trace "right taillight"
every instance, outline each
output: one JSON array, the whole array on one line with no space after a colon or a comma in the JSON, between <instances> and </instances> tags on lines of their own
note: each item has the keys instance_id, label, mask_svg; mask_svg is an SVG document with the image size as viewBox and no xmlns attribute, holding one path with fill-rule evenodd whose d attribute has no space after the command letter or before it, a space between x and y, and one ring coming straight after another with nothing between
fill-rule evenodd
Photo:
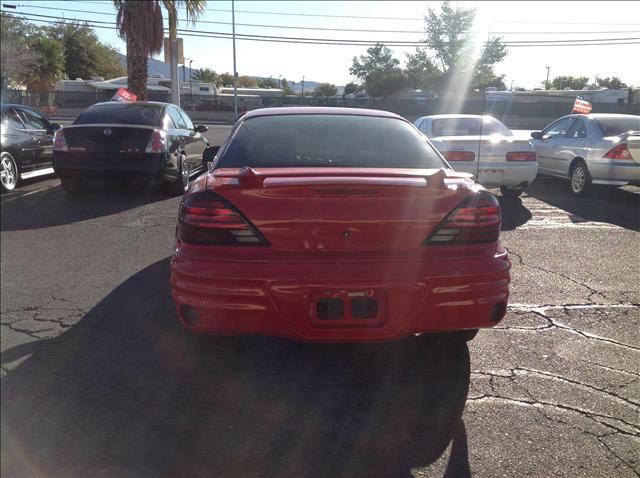
<instances>
[{"instance_id":1,"label":"right taillight","mask_svg":"<svg viewBox=\"0 0 640 478\"><path fill-rule=\"evenodd\" d=\"M516 151L514 152L508 152L506 155L506 161L511 162L536 162L536 153L528 151Z\"/></svg>"},{"instance_id":2,"label":"right taillight","mask_svg":"<svg viewBox=\"0 0 640 478\"><path fill-rule=\"evenodd\" d=\"M475 161L475 154L470 151L443 151L442 153L447 160L448 161Z\"/></svg>"},{"instance_id":3,"label":"right taillight","mask_svg":"<svg viewBox=\"0 0 640 478\"><path fill-rule=\"evenodd\" d=\"M63 130L62 128L56 131L54 136L53 147L53 151L70 151L66 141Z\"/></svg>"},{"instance_id":4,"label":"right taillight","mask_svg":"<svg viewBox=\"0 0 640 478\"><path fill-rule=\"evenodd\" d=\"M424 244L466 244L494 242L498 240L501 226L501 211L499 203L495 196L486 191L480 191L467 199L449 214L438 226L426 240Z\"/></svg>"},{"instance_id":5,"label":"right taillight","mask_svg":"<svg viewBox=\"0 0 640 478\"><path fill-rule=\"evenodd\" d=\"M266 240L261 236L250 222L238 211L215 194L210 192L199 192L185 197L180 207L178 229L177 233L180 240L189 243L205 245L234 246L260 246L267 245Z\"/></svg>"},{"instance_id":6,"label":"right taillight","mask_svg":"<svg viewBox=\"0 0 640 478\"><path fill-rule=\"evenodd\" d=\"M628 160L632 160L632 157L626 143L622 143L609 150L603 157L609 159Z\"/></svg>"},{"instance_id":7,"label":"right taillight","mask_svg":"<svg viewBox=\"0 0 640 478\"><path fill-rule=\"evenodd\" d=\"M154 129L147 144L145 152L148 153L161 153L166 152L166 140L165 136L160 130Z\"/></svg>"}]
</instances>

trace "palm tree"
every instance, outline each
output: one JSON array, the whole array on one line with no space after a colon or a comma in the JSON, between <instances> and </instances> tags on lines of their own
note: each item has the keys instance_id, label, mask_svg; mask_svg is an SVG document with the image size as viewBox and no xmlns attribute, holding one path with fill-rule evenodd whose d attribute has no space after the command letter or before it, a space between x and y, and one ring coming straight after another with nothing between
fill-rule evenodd
<instances>
[{"instance_id":1,"label":"palm tree","mask_svg":"<svg viewBox=\"0 0 640 478\"><path fill-rule=\"evenodd\" d=\"M162 51L164 34L162 6L168 11L169 15L170 36L174 41L177 36L177 10L184 7L187 14L187 20L195 25L196 17L202 13L206 4L206 0L112 0L117 13L117 28L119 36L126 41L127 49L127 61L128 89L138 96L138 100L147 100L146 84L148 73L148 58Z\"/></svg>"},{"instance_id":2,"label":"palm tree","mask_svg":"<svg viewBox=\"0 0 640 478\"><path fill-rule=\"evenodd\" d=\"M194 71L193 74L193 79L204 83L208 83L217 84L220 80L220 76L213 70L209 68L201 68Z\"/></svg>"}]
</instances>

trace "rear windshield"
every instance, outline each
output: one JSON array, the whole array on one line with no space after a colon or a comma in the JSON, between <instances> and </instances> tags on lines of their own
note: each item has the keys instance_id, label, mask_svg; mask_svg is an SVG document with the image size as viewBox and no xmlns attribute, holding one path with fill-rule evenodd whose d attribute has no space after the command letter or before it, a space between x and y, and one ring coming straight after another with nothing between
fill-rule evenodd
<instances>
[{"instance_id":1,"label":"rear windshield","mask_svg":"<svg viewBox=\"0 0 640 478\"><path fill-rule=\"evenodd\" d=\"M137 104L115 103L117 104L102 105L90 107L77 118L73 124L77 125L96 124L129 124L151 126L162 126L162 105L135 105Z\"/></svg>"},{"instance_id":2,"label":"rear windshield","mask_svg":"<svg viewBox=\"0 0 640 478\"><path fill-rule=\"evenodd\" d=\"M505 136L512 136L512 132L497 119L490 117L483 117L482 131L480 131L480 118L449 118L435 119L432 124L432 137L449 136L476 136L480 134L487 135L499 134Z\"/></svg>"},{"instance_id":3,"label":"rear windshield","mask_svg":"<svg viewBox=\"0 0 640 478\"><path fill-rule=\"evenodd\" d=\"M605 137L612 136L616 136L631 131L640 131L640 117L632 116L627 117L596 118L596 121L600 127Z\"/></svg>"},{"instance_id":4,"label":"rear windshield","mask_svg":"<svg viewBox=\"0 0 640 478\"><path fill-rule=\"evenodd\" d=\"M364 167L387 168L440 168L445 166L436 151L412 125L401 120L390 118L349 115L320 115L276 115L251 118L243 122L216 167Z\"/></svg>"}]
</instances>

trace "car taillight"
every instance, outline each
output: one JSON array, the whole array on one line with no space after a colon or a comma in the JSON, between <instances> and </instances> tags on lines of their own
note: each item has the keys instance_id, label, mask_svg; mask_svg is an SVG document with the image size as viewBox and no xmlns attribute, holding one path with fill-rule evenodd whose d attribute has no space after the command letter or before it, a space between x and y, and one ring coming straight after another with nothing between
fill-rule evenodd
<instances>
[{"instance_id":1,"label":"car taillight","mask_svg":"<svg viewBox=\"0 0 640 478\"><path fill-rule=\"evenodd\" d=\"M506 161L521 162L532 161L536 161L536 153L528 151L517 151L515 152L508 152L506 155Z\"/></svg>"},{"instance_id":2,"label":"car taillight","mask_svg":"<svg viewBox=\"0 0 640 478\"><path fill-rule=\"evenodd\" d=\"M267 241L262 237L250 222L238 211L215 194L210 192L199 192L185 197L180 207L178 230L178 236L183 242L206 245L236 246L240 245L253 246L262 246L267 245Z\"/></svg>"},{"instance_id":3,"label":"car taillight","mask_svg":"<svg viewBox=\"0 0 640 478\"><path fill-rule=\"evenodd\" d=\"M161 153L166 151L166 140L164 134L158 130L154 129L148 142L145 152L148 153Z\"/></svg>"},{"instance_id":4,"label":"car taillight","mask_svg":"<svg viewBox=\"0 0 640 478\"><path fill-rule=\"evenodd\" d=\"M475 153L468 151L443 151L442 153L447 160L448 161L474 161L475 157Z\"/></svg>"},{"instance_id":5,"label":"car taillight","mask_svg":"<svg viewBox=\"0 0 640 478\"><path fill-rule=\"evenodd\" d=\"M438 226L425 242L425 244L466 244L494 242L498 240L501 226L501 209L498 201L493 195L486 191L480 191L467 199L449 214Z\"/></svg>"},{"instance_id":6,"label":"car taillight","mask_svg":"<svg viewBox=\"0 0 640 478\"><path fill-rule=\"evenodd\" d=\"M63 129L58 129L60 130L57 130L54 137L53 146L53 150L56 151L69 151L69 148L66 141L64 134Z\"/></svg>"},{"instance_id":7,"label":"car taillight","mask_svg":"<svg viewBox=\"0 0 640 478\"><path fill-rule=\"evenodd\" d=\"M629 160L633 159L629 151L626 143L623 143L616 146L607 152L603 157L609 159Z\"/></svg>"}]
</instances>

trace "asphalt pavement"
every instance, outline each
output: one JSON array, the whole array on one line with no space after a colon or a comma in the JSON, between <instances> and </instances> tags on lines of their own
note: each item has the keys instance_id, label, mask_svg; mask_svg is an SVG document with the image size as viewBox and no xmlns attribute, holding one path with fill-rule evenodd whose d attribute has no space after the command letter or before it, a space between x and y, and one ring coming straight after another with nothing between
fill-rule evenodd
<instances>
[{"instance_id":1,"label":"asphalt pavement","mask_svg":"<svg viewBox=\"0 0 640 478\"><path fill-rule=\"evenodd\" d=\"M511 295L507 317L496 329L484 330L466 347L410 339L379 345L308 345L273 339L251 340L238 348L214 346L190 347L182 334L170 299L168 278L179 199L160 190L99 186L81 199L68 197L54 178L30 182L1 198L1 250L2 476L325 476L640 477L640 188L599 190L590 198L571 197L565 182L540 177L521 199L503 202L503 240L513 261ZM228 130L213 126L207 133L219 143Z\"/></svg>"}]
</instances>

